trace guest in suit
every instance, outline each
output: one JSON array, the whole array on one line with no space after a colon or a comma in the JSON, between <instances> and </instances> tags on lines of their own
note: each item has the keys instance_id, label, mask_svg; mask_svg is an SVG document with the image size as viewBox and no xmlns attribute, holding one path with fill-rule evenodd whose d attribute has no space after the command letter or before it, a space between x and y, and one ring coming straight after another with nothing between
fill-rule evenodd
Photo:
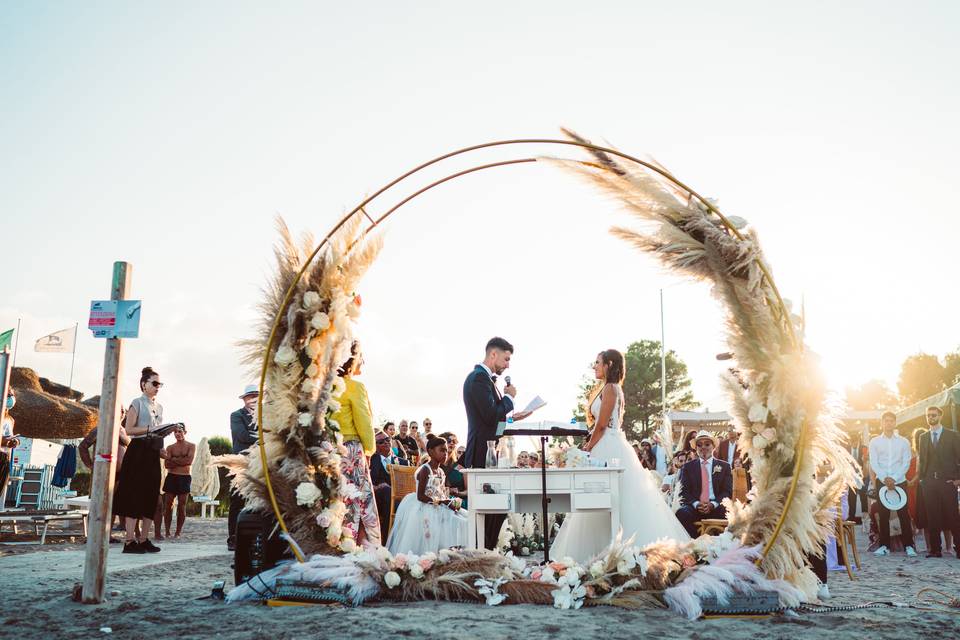
<instances>
[{"instance_id":1,"label":"guest in suit","mask_svg":"<svg viewBox=\"0 0 960 640\"><path fill-rule=\"evenodd\" d=\"M230 414L230 425L232 440L232 450L234 454L243 454L251 446L257 442L256 406L258 401L259 387L255 384L248 384L239 397L245 405ZM244 499L231 488L228 518L228 550L235 550L237 519L245 504Z\"/></svg>"},{"instance_id":2,"label":"guest in suit","mask_svg":"<svg viewBox=\"0 0 960 640\"><path fill-rule=\"evenodd\" d=\"M741 452L738 443L739 435L736 430L732 429L724 440L720 443L716 453L718 458L728 463L732 468L735 459L741 458Z\"/></svg>"},{"instance_id":3,"label":"guest in suit","mask_svg":"<svg viewBox=\"0 0 960 640\"><path fill-rule=\"evenodd\" d=\"M374 492L380 524L381 540L386 540L388 531L390 507L390 502L392 498L392 489L390 476L387 466L392 465L409 466L409 461L394 454L391 447L391 439L385 432L380 431L375 434L376 452L370 457L370 474Z\"/></svg>"},{"instance_id":4,"label":"guest in suit","mask_svg":"<svg viewBox=\"0 0 960 640\"><path fill-rule=\"evenodd\" d=\"M926 419L930 430L921 437L919 455L919 474L923 498L925 502L927 523L930 533L930 545L928 549L927 557L942 557L941 532L952 531L955 554L960 558L960 550L956 547L960 540L960 515L957 502L957 488L960 484L960 434L954 431L944 429L941 424L942 410L936 406L926 408Z\"/></svg>"},{"instance_id":5,"label":"guest in suit","mask_svg":"<svg viewBox=\"0 0 960 640\"><path fill-rule=\"evenodd\" d=\"M341 407L330 417L338 424L346 451L341 457L341 473L345 481L356 489L353 497L344 498L347 512L342 525L358 545L380 546L382 542L379 517L372 484L368 458L375 450L374 433L372 423L372 410L365 386L353 377L361 374L364 358L358 341L353 341L349 358L337 370L344 383L344 391L336 399Z\"/></svg>"},{"instance_id":6,"label":"guest in suit","mask_svg":"<svg viewBox=\"0 0 960 640\"><path fill-rule=\"evenodd\" d=\"M726 519L726 511L722 501L732 497L732 473L730 465L713 457L716 444L713 436L705 431L700 431L694 439L699 458L684 465L681 471L681 507L675 514L692 538L698 537L696 522L705 519Z\"/></svg>"},{"instance_id":7,"label":"guest in suit","mask_svg":"<svg viewBox=\"0 0 960 640\"><path fill-rule=\"evenodd\" d=\"M514 350L513 346L503 338L493 337L486 345L484 360L466 377L463 387L463 399L468 421L466 449L462 463L465 468L485 468L487 442L498 440L496 434L498 423L506 420L507 414L513 411L516 388L511 385L506 386L502 395L496 386L496 380L509 366ZM480 546L493 550L502 525L505 515L486 515L484 539ZM514 414L514 420L523 420L529 413ZM468 546L472 546L474 541L469 541Z\"/></svg>"}]
</instances>

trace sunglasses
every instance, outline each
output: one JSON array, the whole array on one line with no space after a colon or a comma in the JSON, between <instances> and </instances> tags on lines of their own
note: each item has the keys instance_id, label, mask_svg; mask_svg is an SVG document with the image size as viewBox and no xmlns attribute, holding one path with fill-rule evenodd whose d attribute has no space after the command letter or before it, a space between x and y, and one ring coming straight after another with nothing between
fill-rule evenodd
<instances>
[{"instance_id":1,"label":"sunglasses","mask_svg":"<svg viewBox=\"0 0 960 640\"><path fill-rule=\"evenodd\" d=\"M150 384L152 384L154 387L159 389L160 388L164 385L164 383L155 381L151 381Z\"/></svg>"},{"instance_id":2,"label":"sunglasses","mask_svg":"<svg viewBox=\"0 0 960 640\"><path fill-rule=\"evenodd\" d=\"M376 440L376 444L385 444L389 443L389 440L385 439L379 439L381 440Z\"/></svg>"}]
</instances>

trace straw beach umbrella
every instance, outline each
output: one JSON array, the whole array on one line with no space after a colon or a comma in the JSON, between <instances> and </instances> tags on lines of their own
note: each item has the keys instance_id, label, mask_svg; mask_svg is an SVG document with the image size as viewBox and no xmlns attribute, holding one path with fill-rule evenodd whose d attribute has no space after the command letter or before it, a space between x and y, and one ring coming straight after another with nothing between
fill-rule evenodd
<instances>
[{"instance_id":1,"label":"straw beach umbrella","mask_svg":"<svg viewBox=\"0 0 960 640\"><path fill-rule=\"evenodd\" d=\"M220 487L219 473L213 465L208 439L204 436L197 446L195 457L191 469L191 495L196 496L216 497L219 493Z\"/></svg>"},{"instance_id":2,"label":"straw beach umbrella","mask_svg":"<svg viewBox=\"0 0 960 640\"><path fill-rule=\"evenodd\" d=\"M17 394L16 406L9 412L15 421L15 433L25 437L47 439L66 439L81 438L97 425L98 410L45 390L42 381L47 382L47 388L71 396L83 396L62 385L43 380L31 369L18 367L13 369L11 376L11 383Z\"/></svg>"}]
</instances>

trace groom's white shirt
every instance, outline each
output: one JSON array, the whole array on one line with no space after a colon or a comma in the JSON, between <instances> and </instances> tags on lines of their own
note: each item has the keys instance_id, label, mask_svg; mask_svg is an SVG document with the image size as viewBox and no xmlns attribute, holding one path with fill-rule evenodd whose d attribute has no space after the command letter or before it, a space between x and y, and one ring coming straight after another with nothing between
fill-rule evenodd
<instances>
[{"instance_id":1,"label":"groom's white shirt","mask_svg":"<svg viewBox=\"0 0 960 640\"><path fill-rule=\"evenodd\" d=\"M710 503L716 508L718 504L715 499L716 497L713 484L713 468L714 458L712 457L705 461L698 457L698 462L702 465L707 465L707 471L709 490ZM700 503L699 499L692 504L695 509Z\"/></svg>"}]
</instances>

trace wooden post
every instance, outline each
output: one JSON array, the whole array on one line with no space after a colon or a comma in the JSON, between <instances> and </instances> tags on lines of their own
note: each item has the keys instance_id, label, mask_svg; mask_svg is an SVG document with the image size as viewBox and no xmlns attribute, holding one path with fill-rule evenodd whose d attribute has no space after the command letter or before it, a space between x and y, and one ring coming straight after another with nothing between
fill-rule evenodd
<instances>
[{"instance_id":1,"label":"wooden post","mask_svg":"<svg viewBox=\"0 0 960 640\"><path fill-rule=\"evenodd\" d=\"M95 450L90 499L88 533L85 558L82 597L83 603L100 603L104 601L106 569L112 519L112 503L119 431L116 426L119 410L118 383L122 373L122 339L108 338L106 342L102 388L99 409L97 441ZM132 272L132 265L125 262L114 262L110 300L123 300L129 295Z\"/></svg>"}]
</instances>

